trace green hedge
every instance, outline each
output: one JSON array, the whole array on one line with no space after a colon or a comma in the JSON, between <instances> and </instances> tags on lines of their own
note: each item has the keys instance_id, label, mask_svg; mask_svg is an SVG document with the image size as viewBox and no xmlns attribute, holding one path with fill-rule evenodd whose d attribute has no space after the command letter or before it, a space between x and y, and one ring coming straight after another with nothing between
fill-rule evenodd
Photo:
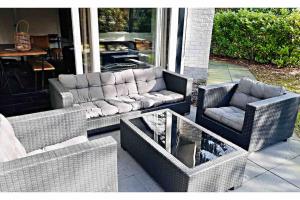
<instances>
[{"instance_id":1,"label":"green hedge","mask_svg":"<svg viewBox=\"0 0 300 200\"><path fill-rule=\"evenodd\" d=\"M255 61L259 63L270 63L275 64L280 67L289 66L300 66L300 11L296 9L292 10L282 9L275 11L263 12L258 10L241 9L237 10L231 10L219 11L215 13L214 23L211 53L215 55L225 56L235 58L240 58Z\"/></svg>"}]
</instances>

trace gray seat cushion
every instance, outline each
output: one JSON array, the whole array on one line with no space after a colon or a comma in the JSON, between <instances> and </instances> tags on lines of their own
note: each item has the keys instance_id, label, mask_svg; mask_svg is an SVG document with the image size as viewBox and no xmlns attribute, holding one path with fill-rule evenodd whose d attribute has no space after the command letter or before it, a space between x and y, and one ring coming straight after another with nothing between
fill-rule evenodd
<instances>
[{"instance_id":1,"label":"gray seat cushion","mask_svg":"<svg viewBox=\"0 0 300 200\"><path fill-rule=\"evenodd\" d=\"M130 103L126 103L119 99L115 98L113 99L106 99L107 102L112 105L116 107L117 107L118 111L118 113L122 113L129 112L132 110L132 107Z\"/></svg>"},{"instance_id":2,"label":"gray seat cushion","mask_svg":"<svg viewBox=\"0 0 300 200\"><path fill-rule=\"evenodd\" d=\"M87 119L94 118L101 116L103 116L103 114L101 108L98 108L95 104L94 106L93 102L84 102L86 103L74 104L74 106L81 106L84 110L85 108L86 116Z\"/></svg>"},{"instance_id":3,"label":"gray seat cushion","mask_svg":"<svg viewBox=\"0 0 300 200\"><path fill-rule=\"evenodd\" d=\"M142 96L146 99L142 99L143 103L144 101L145 107L155 107L163 104L164 103L162 98L157 96L158 95L148 93L144 93Z\"/></svg>"},{"instance_id":4,"label":"gray seat cushion","mask_svg":"<svg viewBox=\"0 0 300 200\"><path fill-rule=\"evenodd\" d=\"M112 115L119 113L124 113L137 110L158 106L164 103L168 103L180 101L184 99L183 95L167 90L163 90L158 92L146 93L142 95L136 94L132 94L128 96L123 96L113 97L108 99L95 101L91 102L85 102L74 105L83 107L86 111L86 116L88 119L98 117Z\"/></svg>"},{"instance_id":5,"label":"gray seat cushion","mask_svg":"<svg viewBox=\"0 0 300 200\"><path fill-rule=\"evenodd\" d=\"M117 97L118 100L131 105L132 107L133 112L134 110L138 110L144 108L142 102L139 100L134 100L136 99L129 97L131 96L121 96Z\"/></svg>"},{"instance_id":6,"label":"gray seat cushion","mask_svg":"<svg viewBox=\"0 0 300 200\"><path fill-rule=\"evenodd\" d=\"M245 115L245 111L243 111L243 110L233 106L228 106L230 107L209 108L205 109L205 110L204 114L209 117L223 124L239 131L242 131L243 124Z\"/></svg>"},{"instance_id":7,"label":"gray seat cushion","mask_svg":"<svg viewBox=\"0 0 300 200\"><path fill-rule=\"evenodd\" d=\"M86 117L87 119L100 117L102 116L106 116L113 115L118 113L118 108L115 106L114 106L103 100L97 100L99 101L81 103L79 104L74 104L74 106L81 106L86 112Z\"/></svg>"},{"instance_id":8,"label":"gray seat cushion","mask_svg":"<svg viewBox=\"0 0 300 200\"><path fill-rule=\"evenodd\" d=\"M184 99L184 95L167 90L160 90L162 91L146 93L139 95L140 94L130 95L130 97L136 100L141 102L143 108L146 108L153 107L161 105L165 103L172 103L181 101Z\"/></svg>"},{"instance_id":9,"label":"gray seat cushion","mask_svg":"<svg viewBox=\"0 0 300 200\"><path fill-rule=\"evenodd\" d=\"M142 108L148 108L153 107L156 103L158 101L149 97L145 97L148 95L144 95L134 94L132 95L128 95L131 97L129 98L135 99L136 105L137 103L139 107Z\"/></svg>"},{"instance_id":10,"label":"gray seat cushion","mask_svg":"<svg viewBox=\"0 0 300 200\"><path fill-rule=\"evenodd\" d=\"M284 88L279 86L274 86L263 83L258 81L252 80L248 78L242 78L239 83L238 87L231 100L229 104L236 107L240 108L244 110L246 109L246 105L249 103L255 102L260 100L274 97L279 96L284 94Z\"/></svg>"},{"instance_id":11,"label":"gray seat cushion","mask_svg":"<svg viewBox=\"0 0 300 200\"><path fill-rule=\"evenodd\" d=\"M138 93L141 94L163 90L167 89L166 88L166 85L164 80L163 77L163 69L160 67L154 67L156 68L140 69L134 69L133 71L135 79L137 85Z\"/></svg>"},{"instance_id":12,"label":"gray seat cushion","mask_svg":"<svg viewBox=\"0 0 300 200\"><path fill-rule=\"evenodd\" d=\"M118 113L118 108L115 106L114 106L103 100L97 100L99 101L94 101L93 104L97 106L97 107L101 109L102 115L102 116L106 116L113 115Z\"/></svg>"},{"instance_id":13,"label":"gray seat cushion","mask_svg":"<svg viewBox=\"0 0 300 200\"><path fill-rule=\"evenodd\" d=\"M167 90L160 90L162 91L154 92L150 92L150 94L154 95L162 100L163 103L172 103L184 100L184 95L177 93Z\"/></svg>"}]
</instances>

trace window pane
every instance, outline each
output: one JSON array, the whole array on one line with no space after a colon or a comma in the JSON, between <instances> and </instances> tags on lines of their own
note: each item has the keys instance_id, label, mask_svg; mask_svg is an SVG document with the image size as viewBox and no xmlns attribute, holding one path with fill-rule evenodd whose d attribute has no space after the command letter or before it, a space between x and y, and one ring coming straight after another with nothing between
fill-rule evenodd
<instances>
[{"instance_id":1,"label":"window pane","mask_svg":"<svg viewBox=\"0 0 300 200\"><path fill-rule=\"evenodd\" d=\"M101 71L116 71L129 68L142 68L154 66L155 60L156 27L156 15L157 9L149 8L98 8L99 24L100 48L101 66L102 64Z\"/></svg>"}]
</instances>

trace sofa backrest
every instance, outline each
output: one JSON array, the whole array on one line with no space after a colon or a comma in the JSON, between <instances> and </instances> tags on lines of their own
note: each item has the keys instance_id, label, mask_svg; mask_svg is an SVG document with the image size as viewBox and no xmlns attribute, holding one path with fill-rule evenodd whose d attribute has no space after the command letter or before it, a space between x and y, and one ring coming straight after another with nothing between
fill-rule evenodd
<instances>
[{"instance_id":1,"label":"sofa backrest","mask_svg":"<svg viewBox=\"0 0 300 200\"><path fill-rule=\"evenodd\" d=\"M127 69L129 70L125 70L118 72L109 72L101 73L100 77L102 82L102 87L104 94L105 99L107 99L120 96L126 96L132 94L138 94L137 88L132 69Z\"/></svg>"},{"instance_id":2,"label":"sofa backrest","mask_svg":"<svg viewBox=\"0 0 300 200\"><path fill-rule=\"evenodd\" d=\"M59 75L58 79L59 79L60 83L72 93L74 99L74 103L81 103L90 101L94 101L104 99L104 97L101 85L100 73L87 73L89 74L73 75L70 74L66 75Z\"/></svg>"},{"instance_id":3,"label":"sofa backrest","mask_svg":"<svg viewBox=\"0 0 300 200\"><path fill-rule=\"evenodd\" d=\"M154 67L156 68L138 69L134 69L133 71L137 86L137 87L139 94L142 94L150 92L154 92L167 89L166 88L166 85L163 76L163 69L160 67Z\"/></svg>"},{"instance_id":4,"label":"sofa backrest","mask_svg":"<svg viewBox=\"0 0 300 200\"><path fill-rule=\"evenodd\" d=\"M242 78L239 83L237 88L231 99L230 103L229 104L236 107L240 108L244 110L246 109L246 105L253 102L278 96L283 95L285 92L284 88L280 86L275 86L266 84L258 81L252 80L248 78Z\"/></svg>"},{"instance_id":5,"label":"sofa backrest","mask_svg":"<svg viewBox=\"0 0 300 200\"><path fill-rule=\"evenodd\" d=\"M58 77L61 84L72 93L74 99L74 103L81 103L105 99L109 99L120 96L125 96L133 94L141 94L158 91L166 89L166 85L163 76L163 69L159 67L154 68L140 69L130 69L117 72L92 73L77 75L73 75L69 74L65 75L63 74Z\"/></svg>"}]
</instances>

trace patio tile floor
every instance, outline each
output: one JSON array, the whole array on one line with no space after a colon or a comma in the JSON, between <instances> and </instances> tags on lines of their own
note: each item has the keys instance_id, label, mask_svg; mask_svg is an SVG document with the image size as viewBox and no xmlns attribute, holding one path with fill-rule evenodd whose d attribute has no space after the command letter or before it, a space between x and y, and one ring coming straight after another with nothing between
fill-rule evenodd
<instances>
[{"instance_id":1,"label":"patio tile floor","mask_svg":"<svg viewBox=\"0 0 300 200\"><path fill-rule=\"evenodd\" d=\"M243 185L235 190L233 192L273 192L277 191L294 192L300 192L300 140L295 135L294 138L288 140L288 141L277 144L258 152L252 153L249 155L243 182ZM120 147L120 130L115 131L99 135L93 136L89 139L94 139L110 135L116 139L118 143L118 172L119 192L160 192L164 191L130 155ZM190 115L185 116L194 121L196 113L196 107L192 106Z\"/></svg>"},{"instance_id":2,"label":"patio tile floor","mask_svg":"<svg viewBox=\"0 0 300 200\"><path fill-rule=\"evenodd\" d=\"M300 142L296 140L289 139L288 142L284 142L277 144L265 149L265 150L253 153L251 153L248 157L248 159L252 161L262 167L268 170L270 170L278 166L286 164L289 164L291 160L300 155Z\"/></svg>"},{"instance_id":3,"label":"patio tile floor","mask_svg":"<svg viewBox=\"0 0 300 200\"><path fill-rule=\"evenodd\" d=\"M249 160L248 159L245 172L244 177L244 182L246 182L266 172L267 170L261 167L255 163Z\"/></svg>"},{"instance_id":4,"label":"patio tile floor","mask_svg":"<svg viewBox=\"0 0 300 200\"><path fill-rule=\"evenodd\" d=\"M252 79L256 79L253 75L248 69L244 67L239 65L229 64L225 62L217 61L210 61L209 63L207 84L215 84L227 82L230 82L238 80L243 77L248 77Z\"/></svg>"},{"instance_id":5,"label":"patio tile floor","mask_svg":"<svg viewBox=\"0 0 300 200\"><path fill-rule=\"evenodd\" d=\"M296 186L300 188L300 156L297 157L291 160L287 163L283 165L277 167L271 170L273 173L283 178Z\"/></svg>"},{"instance_id":6,"label":"patio tile floor","mask_svg":"<svg viewBox=\"0 0 300 200\"><path fill-rule=\"evenodd\" d=\"M234 191L236 192L300 192L300 189L289 183L283 179L275 175L270 172L265 172L265 173L247 182L243 183L242 187L239 188Z\"/></svg>"}]
</instances>

